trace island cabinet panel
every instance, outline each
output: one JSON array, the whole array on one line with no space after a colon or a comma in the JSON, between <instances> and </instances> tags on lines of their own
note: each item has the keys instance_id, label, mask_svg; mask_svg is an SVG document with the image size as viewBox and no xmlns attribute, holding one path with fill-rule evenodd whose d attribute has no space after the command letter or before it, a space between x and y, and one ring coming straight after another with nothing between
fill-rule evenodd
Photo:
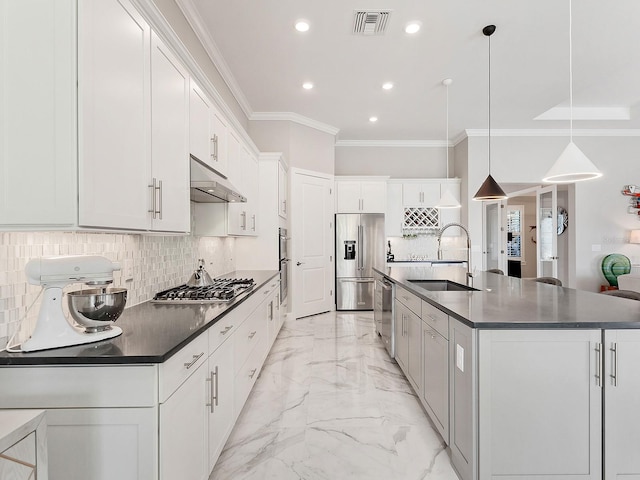
<instances>
[{"instance_id":1,"label":"island cabinet panel","mask_svg":"<svg viewBox=\"0 0 640 480\"><path fill-rule=\"evenodd\" d=\"M640 330L606 330L604 346L605 371L604 384L605 397L604 422L604 478L608 480L636 480L640 478L640 377L637 372L640 361Z\"/></svg>"},{"instance_id":2,"label":"island cabinet panel","mask_svg":"<svg viewBox=\"0 0 640 480\"><path fill-rule=\"evenodd\" d=\"M482 330L478 333L479 479L601 479L602 470L601 454L602 450L601 426L602 418L602 351L601 330Z\"/></svg>"},{"instance_id":3,"label":"island cabinet panel","mask_svg":"<svg viewBox=\"0 0 640 480\"><path fill-rule=\"evenodd\" d=\"M423 387L421 395L422 402L436 428L446 443L449 444L449 355L447 339L423 322Z\"/></svg>"},{"instance_id":4,"label":"island cabinet panel","mask_svg":"<svg viewBox=\"0 0 640 480\"><path fill-rule=\"evenodd\" d=\"M394 325L395 347L395 359L405 374L407 373L408 368L408 346L407 319L410 312L403 304L396 299L394 303L394 312L395 318Z\"/></svg>"},{"instance_id":5,"label":"island cabinet panel","mask_svg":"<svg viewBox=\"0 0 640 480\"><path fill-rule=\"evenodd\" d=\"M452 320L449 325L449 385L450 433L449 443L452 464L462 480L474 480L478 479L477 434L478 430L477 425L478 412L477 407L477 376L475 372L477 367L477 350L476 346L477 330L471 328L458 321Z\"/></svg>"}]
</instances>

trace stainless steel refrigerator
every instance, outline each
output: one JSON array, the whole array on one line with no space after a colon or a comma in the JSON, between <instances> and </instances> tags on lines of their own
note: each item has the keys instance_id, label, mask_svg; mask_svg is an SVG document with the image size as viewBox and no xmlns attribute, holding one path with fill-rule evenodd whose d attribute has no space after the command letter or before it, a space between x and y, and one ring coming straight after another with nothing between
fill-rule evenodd
<instances>
[{"instance_id":1,"label":"stainless steel refrigerator","mask_svg":"<svg viewBox=\"0 0 640 480\"><path fill-rule=\"evenodd\" d=\"M385 261L385 239L384 214L336 214L336 310L372 310L374 301L374 281L373 266L384 267Z\"/></svg>"}]
</instances>

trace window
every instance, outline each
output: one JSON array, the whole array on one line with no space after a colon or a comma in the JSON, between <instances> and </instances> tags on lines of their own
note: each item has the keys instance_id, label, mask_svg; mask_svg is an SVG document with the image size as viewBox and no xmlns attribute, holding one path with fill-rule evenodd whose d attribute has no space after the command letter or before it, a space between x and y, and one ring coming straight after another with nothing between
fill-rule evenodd
<instances>
[{"instance_id":1,"label":"window","mask_svg":"<svg viewBox=\"0 0 640 480\"><path fill-rule=\"evenodd\" d=\"M524 220L524 207L521 205L508 205L507 216L507 256L511 259L522 259L524 256L524 245L522 241L522 223Z\"/></svg>"}]
</instances>

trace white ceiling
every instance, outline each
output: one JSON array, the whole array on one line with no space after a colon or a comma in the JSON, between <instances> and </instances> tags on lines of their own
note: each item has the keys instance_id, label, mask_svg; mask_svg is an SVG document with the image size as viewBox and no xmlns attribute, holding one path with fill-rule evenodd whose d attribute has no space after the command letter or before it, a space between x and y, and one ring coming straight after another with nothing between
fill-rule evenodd
<instances>
[{"instance_id":1,"label":"white ceiling","mask_svg":"<svg viewBox=\"0 0 640 480\"><path fill-rule=\"evenodd\" d=\"M454 79L450 91L450 139L466 129L487 129L488 39L482 33L483 26L494 23L498 28L491 38L492 133L504 129L568 129L568 120L534 120L541 115L553 115L552 108L569 106L569 2L565 0L177 0L205 43L211 42L210 52L250 117L261 112L291 112L339 129L339 140L398 140L436 141L445 139L445 77ZM575 120L574 129L640 129L640 0L573 0L573 46L574 106L581 115L595 116L612 114L629 113L630 120ZM386 33L380 36L359 36L352 34L354 10L392 9ZM404 32L405 23L414 20L422 21L422 30L412 37ZM312 29L302 35L292 27L298 18L308 19ZM395 82L395 89L384 92L380 86L387 81ZM316 87L309 92L300 88L304 81L312 81ZM373 114L380 119L374 125L367 120ZM224 64L213 52L217 48Z\"/></svg>"}]
</instances>

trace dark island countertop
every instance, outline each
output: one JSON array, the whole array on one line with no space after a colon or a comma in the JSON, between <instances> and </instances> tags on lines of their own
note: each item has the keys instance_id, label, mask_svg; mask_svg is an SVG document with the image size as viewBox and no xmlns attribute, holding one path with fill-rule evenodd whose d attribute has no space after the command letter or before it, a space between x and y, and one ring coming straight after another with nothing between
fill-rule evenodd
<instances>
[{"instance_id":1,"label":"dark island countertop","mask_svg":"<svg viewBox=\"0 0 640 480\"><path fill-rule=\"evenodd\" d=\"M89 364L125 364L162 363L230 312L277 275L279 271L263 270L244 270L227 273L221 277L253 278L256 283L252 291L228 303L201 303L193 305L166 305L147 302L125 309L116 323L124 331L121 335L112 339L94 343L27 353L0 353L0 366L26 365Z\"/></svg>"},{"instance_id":2,"label":"dark island countertop","mask_svg":"<svg viewBox=\"0 0 640 480\"><path fill-rule=\"evenodd\" d=\"M466 269L456 266L431 268L426 266L398 267L388 266L374 270L453 317L473 328L490 329L516 328L520 329L591 328L599 329L640 328L640 302L632 300L535 282L486 272L477 272L469 285L479 291L428 291L413 284L408 280L449 280L467 286Z\"/></svg>"}]
</instances>

